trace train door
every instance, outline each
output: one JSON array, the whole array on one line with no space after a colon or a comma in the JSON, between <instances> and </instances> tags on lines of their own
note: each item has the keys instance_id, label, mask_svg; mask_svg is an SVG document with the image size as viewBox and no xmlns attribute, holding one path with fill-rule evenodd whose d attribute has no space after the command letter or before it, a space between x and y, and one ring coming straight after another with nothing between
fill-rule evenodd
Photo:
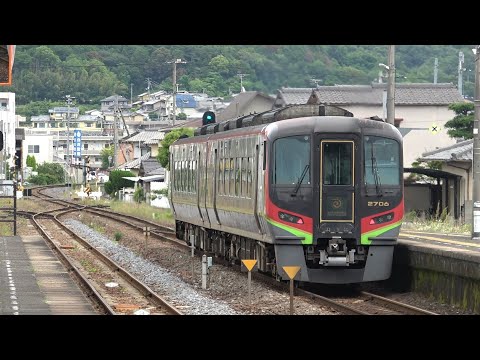
<instances>
[{"instance_id":1,"label":"train door","mask_svg":"<svg viewBox=\"0 0 480 360\"><path fill-rule=\"evenodd\" d=\"M327 137L319 135L317 138L319 153L319 221L321 226L324 222L332 225L328 232L333 233L337 232L342 233L346 227L340 226L343 224L353 224L355 221L355 152L355 139ZM352 225L346 228L352 229Z\"/></svg>"}]
</instances>

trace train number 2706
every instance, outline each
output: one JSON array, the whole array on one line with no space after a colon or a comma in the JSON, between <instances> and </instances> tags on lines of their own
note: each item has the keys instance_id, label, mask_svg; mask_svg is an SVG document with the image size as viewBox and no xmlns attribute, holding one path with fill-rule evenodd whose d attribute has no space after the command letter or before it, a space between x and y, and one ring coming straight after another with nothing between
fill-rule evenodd
<instances>
[{"instance_id":1,"label":"train number 2706","mask_svg":"<svg viewBox=\"0 0 480 360\"><path fill-rule=\"evenodd\" d=\"M384 206L385 207L390 206L389 202L385 202L379 201L381 202L373 201L369 201L367 205L368 205L368 207Z\"/></svg>"}]
</instances>

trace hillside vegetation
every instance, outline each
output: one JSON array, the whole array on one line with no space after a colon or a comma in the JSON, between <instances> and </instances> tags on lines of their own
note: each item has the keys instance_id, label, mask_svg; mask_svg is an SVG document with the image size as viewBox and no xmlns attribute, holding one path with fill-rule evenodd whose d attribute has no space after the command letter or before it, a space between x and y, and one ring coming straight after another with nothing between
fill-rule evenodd
<instances>
[{"instance_id":1,"label":"hillside vegetation","mask_svg":"<svg viewBox=\"0 0 480 360\"><path fill-rule=\"evenodd\" d=\"M13 75L13 86L1 90L15 92L18 106L42 101L45 106L38 106L41 110L68 94L77 97L77 103L87 108L98 106L100 99L116 93L130 99L131 88L134 96L147 90L147 78L151 80L152 91L163 89L172 90L172 65L167 62L180 58L188 63L177 65L177 80L180 89L195 92L205 92L212 96L224 96L241 91L239 73L247 74L243 79L243 85L248 90L257 90L270 93L283 86L294 87L315 87L311 79L320 79L319 85L350 84L368 84L379 79L380 63L387 63L387 45L207 45L92 45L17 45ZM439 60L438 82L451 82L457 85L458 73L458 52L463 51L465 55L464 92L473 97L474 79L474 56L469 46L431 45L397 45L396 53L397 82L433 82L434 58Z\"/></svg>"}]
</instances>

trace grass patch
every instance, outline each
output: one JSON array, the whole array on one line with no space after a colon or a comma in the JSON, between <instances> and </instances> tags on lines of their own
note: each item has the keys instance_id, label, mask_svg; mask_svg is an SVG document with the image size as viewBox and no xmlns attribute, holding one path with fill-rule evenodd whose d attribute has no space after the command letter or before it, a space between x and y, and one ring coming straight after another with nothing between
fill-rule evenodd
<instances>
[{"instance_id":1,"label":"grass patch","mask_svg":"<svg viewBox=\"0 0 480 360\"><path fill-rule=\"evenodd\" d=\"M437 214L429 218L425 218L424 216L419 216L414 210L404 215L404 221L402 225L402 230L416 230L430 232L465 234L471 234L471 224L462 224L446 213Z\"/></svg>"},{"instance_id":2,"label":"grass patch","mask_svg":"<svg viewBox=\"0 0 480 360\"><path fill-rule=\"evenodd\" d=\"M95 273L99 271L90 261L86 260L81 260L80 262L81 264L87 272L91 273Z\"/></svg>"},{"instance_id":3,"label":"grass patch","mask_svg":"<svg viewBox=\"0 0 480 360\"><path fill-rule=\"evenodd\" d=\"M115 232L114 236L114 240L118 242L119 241L122 239L123 235L121 232Z\"/></svg>"},{"instance_id":4,"label":"grass patch","mask_svg":"<svg viewBox=\"0 0 480 360\"><path fill-rule=\"evenodd\" d=\"M105 226L102 226L98 224L94 223L90 223L89 227L96 231L97 232L103 234L105 234Z\"/></svg>"},{"instance_id":5,"label":"grass patch","mask_svg":"<svg viewBox=\"0 0 480 360\"><path fill-rule=\"evenodd\" d=\"M111 211L112 210L119 213L123 213L128 215L132 215L143 219L157 222L162 225L173 227L175 223L172 211L169 209L160 209L156 207L153 207L144 203L136 204L138 203L129 203L117 201L112 201L110 204Z\"/></svg>"}]
</instances>

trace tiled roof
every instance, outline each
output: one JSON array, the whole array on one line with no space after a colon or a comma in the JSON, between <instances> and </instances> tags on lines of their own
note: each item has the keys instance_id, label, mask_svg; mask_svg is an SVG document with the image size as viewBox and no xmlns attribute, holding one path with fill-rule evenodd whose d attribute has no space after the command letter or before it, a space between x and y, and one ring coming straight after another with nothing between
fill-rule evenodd
<instances>
[{"instance_id":1,"label":"tiled roof","mask_svg":"<svg viewBox=\"0 0 480 360\"><path fill-rule=\"evenodd\" d=\"M116 96L117 98L117 102L128 102L129 100L122 96L116 95L118 96L115 95L108 97L101 100L101 102L104 102L115 101Z\"/></svg>"},{"instance_id":2,"label":"tiled roof","mask_svg":"<svg viewBox=\"0 0 480 360\"><path fill-rule=\"evenodd\" d=\"M50 121L50 116L48 115L39 115L37 116L31 116L31 122L48 121Z\"/></svg>"},{"instance_id":3,"label":"tiled roof","mask_svg":"<svg viewBox=\"0 0 480 360\"><path fill-rule=\"evenodd\" d=\"M422 154L421 160L426 161L440 160L445 161L473 161L473 139L469 139L471 140L462 141L450 146L438 149L428 152Z\"/></svg>"},{"instance_id":4,"label":"tiled roof","mask_svg":"<svg viewBox=\"0 0 480 360\"><path fill-rule=\"evenodd\" d=\"M143 176L157 175L161 175L165 174L165 170L160 164L155 157L151 157L141 161L141 166L143 169Z\"/></svg>"},{"instance_id":5,"label":"tiled roof","mask_svg":"<svg viewBox=\"0 0 480 360\"><path fill-rule=\"evenodd\" d=\"M53 109L49 109L49 113L70 113L74 114L75 113L79 113L79 108L77 107L72 107L68 108L67 106L63 107L54 107Z\"/></svg>"},{"instance_id":6,"label":"tiled roof","mask_svg":"<svg viewBox=\"0 0 480 360\"><path fill-rule=\"evenodd\" d=\"M288 88L282 87L278 92L278 96L280 96L284 101L286 105L299 104L306 104L309 98L312 93L312 88Z\"/></svg>"},{"instance_id":7,"label":"tiled roof","mask_svg":"<svg viewBox=\"0 0 480 360\"><path fill-rule=\"evenodd\" d=\"M118 166L119 169L139 169L140 167L141 161L145 160L149 158L150 158L150 152L148 152L142 156L141 157L130 161Z\"/></svg>"},{"instance_id":8,"label":"tiled roof","mask_svg":"<svg viewBox=\"0 0 480 360\"><path fill-rule=\"evenodd\" d=\"M159 138L153 138L145 141L144 143L147 145L159 144L160 141L164 139L165 133L163 132L161 132L162 136Z\"/></svg>"},{"instance_id":9,"label":"tiled roof","mask_svg":"<svg viewBox=\"0 0 480 360\"><path fill-rule=\"evenodd\" d=\"M457 89L453 84L445 83L432 84L430 83L399 83L395 85L395 105L448 105L452 103L465 101ZM387 89L387 84L381 84L375 83L371 85L347 85L321 86L313 90L318 104L321 103L335 105L351 105L355 104L370 105L382 105L383 99L383 91Z\"/></svg>"},{"instance_id":10,"label":"tiled roof","mask_svg":"<svg viewBox=\"0 0 480 360\"><path fill-rule=\"evenodd\" d=\"M258 91L248 91L240 93L232 99L229 105L218 114L218 120L221 121L228 119L234 118L238 115L246 115L245 110L248 106L255 98L255 97L260 96L270 100L273 107L274 99L267 95ZM264 111L262 108L260 111Z\"/></svg>"},{"instance_id":11,"label":"tiled roof","mask_svg":"<svg viewBox=\"0 0 480 360\"><path fill-rule=\"evenodd\" d=\"M165 134L163 132L157 131L143 131L131 137L127 140L125 141L130 142L140 142L147 143L147 141L158 141L163 139Z\"/></svg>"}]
</instances>

